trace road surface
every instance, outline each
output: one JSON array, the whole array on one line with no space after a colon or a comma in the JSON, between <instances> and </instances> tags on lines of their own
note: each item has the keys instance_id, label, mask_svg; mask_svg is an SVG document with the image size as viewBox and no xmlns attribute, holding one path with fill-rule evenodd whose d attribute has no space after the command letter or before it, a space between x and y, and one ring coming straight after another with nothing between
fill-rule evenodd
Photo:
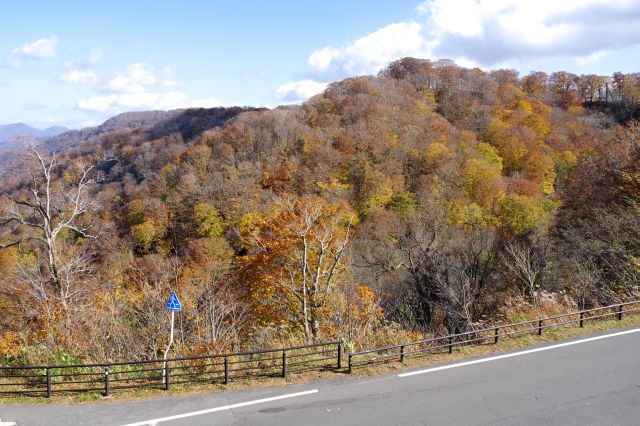
<instances>
[{"instance_id":1,"label":"road surface","mask_svg":"<svg viewBox=\"0 0 640 426\"><path fill-rule=\"evenodd\" d=\"M160 397L143 401L112 402L70 405L50 404L0 406L0 419L23 425L134 425L156 424L169 426L186 425L389 425L586 425L640 425L640 328L629 328L580 337L567 341L550 343L521 350L422 369L410 370L387 376L356 378L341 376L305 384L234 392L185 396Z\"/></svg>"}]
</instances>

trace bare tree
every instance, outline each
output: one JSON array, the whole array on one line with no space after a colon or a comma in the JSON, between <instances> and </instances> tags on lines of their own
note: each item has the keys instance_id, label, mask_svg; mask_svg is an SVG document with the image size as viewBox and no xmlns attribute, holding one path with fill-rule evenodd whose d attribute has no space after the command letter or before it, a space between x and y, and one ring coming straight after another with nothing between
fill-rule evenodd
<instances>
[{"instance_id":1,"label":"bare tree","mask_svg":"<svg viewBox=\"0 0 640 426\"><path fill-rule=\"evenodd\" d=\"M503 263L519 282L523 287L524 293L530 297L535 307L539 305L539 292L542 275L547 265L547 261L548 241L535 238L529 240L518 240L508 243L505 248L505 253L503 256Z\"/></svg>"},{"instance_id":2,"label":"bare tree","mask_svg":"<svg viewBox=\"0 0 640 426\"><path fill-rule=\"evenodd\" d=\"M575 289L577 301L580 309L581 310L585 309L593 300L594 293L597 291L597 284L601 279L598 269L588 262L583 262L581 258L575 265L575 272L571 275L570 279L574 289Z\"/></svg>"},{"instance_id":3,"label":"bare tree","mask_svg":"<svg viewBox=\"0 0 640 426\"><path fill-rule=\"evenodd\" d=\"M487 288L491 284L491 278L499 260L498 251L499 240L492 229L460 227L447 223L445 214L435 206L429 205L407 219L398 235L390 241L380 240L366 240L358 245L360 260L358 266L370 270L376 279L389 275L392 284L384 292L391 295L387 302L389 311L403 322L413 322L415 326L435 329L445 326L448 332L458 332L473 328L487 308L486 299ZM406 283L406 287L397 286L402 281Z\"/></svg>"},{"instance_id":4,"label":"bare tree","mask_svg":"<svg viewBox=\"0 0 640 426\"><path fill-rule=\"evenodd\" d=\"M247 305L238 296L228 281L218 281L211 277L205 285L198 299L197 320L202 317L202 326L205 331L203 338L206 343L215 345L218 351L224 348L224 344L228 345L226 350L234 350L239 346L241 329L245 325L247 318Z\"/></svg>"},{"instance_id":5,"label":"bare tree","mask_svg":"<svg viewBox=\"0 0 640 426\"><path fill-rule=\"evenodd\" d=\"M254 262L260 257L259 263L248 263L243 268L249 279L255 279L252 274L269 269L268 285L277 287L280 291L274 292L273 297L301 328L307 341L315 340L318 336L323 316L321 311L336 286L336 277L346 269L346 250L350 242L352 226L355 217L335 206L331 206L320 199L306 199L302 200L284 199L280 207L280 214L264 224L258 232L246 234L245 241L252 246L254 253L249 257Z\"/></svg>"},{"instance_id":6,"label":"bare tree","mask_svg":"<svg viewBox=\"0 0 640 426\"><path fill-rule=\"evenodd\" d=\"M462 229L454 227L446 231L447 239L441 240L440 245L421 250L412 260L410 270L420 303L428 308L430 325L439 325L433 323L433 317L436 311L442 312L444 325L449 333L459 333L473 328L485 309L483 298L498 261L498 242L493 231L489 229Z\"/></svg>"},{"instance_id":7,"label":"bare tree","mask_svg":"<svg viewBox=\"0 0 640 426\"><path fill-rule=\"evenodd\" d=\"M90 272L90 265L84 251L63 241L61 237L63 233L69 232L78 237L87 238L95 238L90 234L89 226L82 223L81 219L92 207L88 192L89 188L97 182L95 166L78 166L74 169L66 168L66 177L59 176L64 165L58 163L55 154L48 156L44 154L35 146L30 146L27 150L28 158L33 164L28 188L21 191L16 195L2 194L10 202L0 218L0 230L5 230L4 234L12 237L7 243L0 243L0 249L15 246L23 247L27 244L35 253L37 261L35 265L19 265L19 277L28 287L30 292L36 301L48 304L48 309L55 311L59 303L67 335L69 330L71 320L70 303L77 300L82 290L76 281Z\"/></svg>"},{"instance_id":8,"label":"bare tree","mask_svg":"<svg viewBox=\"0 0 640 426\"><path fill-rule=\"evenodd\" d=\"M309 341L317 338L320 326L319 321L319 309L324 305L326 298L332 291L335 275L344 268L343 256L350 241L350 234L353 217L350 218L343 232L339 232L339 216L327 217L327 209L320 203L298 203L288 202L287 208L294 218L288 225L288 229L299 242L299 249L291 253L291 259L283 265L288 279L284 284L300 303L304 334Z\"/></svg>"}]
</instances>

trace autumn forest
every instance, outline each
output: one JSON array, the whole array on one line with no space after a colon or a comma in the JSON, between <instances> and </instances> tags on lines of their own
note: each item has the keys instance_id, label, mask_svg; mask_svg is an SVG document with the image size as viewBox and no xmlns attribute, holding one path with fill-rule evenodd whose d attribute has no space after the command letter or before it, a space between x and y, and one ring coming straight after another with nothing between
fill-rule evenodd
<instances>
[{"instance_id":1,"label":"autumn forest","mask_svg":"<svg viewBox=\"0 0 640 426\"><path fill-rule=\"evenodd\" d=\"M640 297L640 124L640 74L586 75L535 72L522 77L512 70L465 69L452 62L405 58L391 63L376 76L361 76L330 84L324 92L299 105L268 109L246 108L188 109L129 128L27 146L0 159L0 358L3 364L147 359L161 356L167 343L168 317L164 304L172 289L179 295L184 309L176 318L176 356L266 348L342 338L355 348L464 331L537 313L599 306Z\"/></svg>"}]
</instances>

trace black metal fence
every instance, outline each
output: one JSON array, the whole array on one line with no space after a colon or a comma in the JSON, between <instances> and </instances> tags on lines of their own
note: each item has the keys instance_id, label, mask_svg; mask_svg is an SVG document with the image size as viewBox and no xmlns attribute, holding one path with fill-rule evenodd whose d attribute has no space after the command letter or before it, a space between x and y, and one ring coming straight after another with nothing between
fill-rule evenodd
<instances>
[{"instance_id":1,"label":"black metal fence","mask_svg":"<svg viewBox=\"0 0 640 426\"><path fill-rule=\"evenodd\" d=\"M498 344L501 338L533 333L539 335L543 335L543 330L569 324L577 324L581 329L584 325L585 321L606 318L615 318L621 321L624 314L640 311L640 300L548 317L508 324L457 334L438 337L356 352L348 353L348 373L352 372L353 368L380 363L394 361L404 362L406 357L423 355L429 353L445 352L452 353L456 346L492 343Z\"/></svg>"},{"instance_id":2,"label":"black metal fence","mask_svg":"<svg viewBox=\"0 0 640 426\"><path fill-rule=\"evenodd\" d=\"M92 392L109 396L112 392L133 389L170 389L171 385L194 383L225 384L232 380L260 377L285 377L290 373L300 372L308 370L328 370L342 367L342 343L337 341L332 342L277 349L227 354L142 361L94 364L34 366L0 366L0 395L26 395L51 397L53 393L69 393Z\"/></svg>"},{"instance_id":3,"label":"black metal fence","mask_svg":"<svg viewBox=\"0 0 640 426\"><path fill-rule=\"evenodd\" d=\"M297 373L305 371L342 370L343 344L339 341L294 347L248 352L178 358L95 364L31 366L0 366L0 396L13 395L50 397L54 394L63 394L89 392L98 393L108 396L113 392L134 389L170 389L171 385L198 383L225 384L233 380L261 377L285 377L290 373ZM348 354L348 373L357 367L389 361L404 361L406 357L438 352L452 353L456 346L491 343L496 344L503 338L531 333L542 335L543 330L573 323L583 328L585 321L606 318L622 319L625 314L640 312L640 300L609 306L487 328L454 335L449 335L367 350Z\"/></svg>"}]
</instances>

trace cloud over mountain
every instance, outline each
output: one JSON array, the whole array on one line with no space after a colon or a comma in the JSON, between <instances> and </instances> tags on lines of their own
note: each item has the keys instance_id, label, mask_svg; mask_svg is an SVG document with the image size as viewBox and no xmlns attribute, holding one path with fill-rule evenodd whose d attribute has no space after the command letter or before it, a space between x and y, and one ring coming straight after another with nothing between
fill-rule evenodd
<instances>
[{"instance_id":1,"label":"cloud over mountain","mask_svg":"<svg viewBox=\"0 0 640 426\"><path fill-rule=\"evenodd\" d=\"M301 87L320 87L320 83L324 83L349 76L374 73L390 61L408 56L428 58L449 58L466 66L501 67L513 67L525 60L561 57L570 58L577 64L593 63L602 60L611 50L640 45L640 2L628 0L455 0L428 0L417 6L415 17L411 20L389 24L344 46L328 46L312 51L308 59L308 69L294 74L294 80L280 86L275 93L276 98L301 100L305 97Z\"/></svg>"}]
</instances>

